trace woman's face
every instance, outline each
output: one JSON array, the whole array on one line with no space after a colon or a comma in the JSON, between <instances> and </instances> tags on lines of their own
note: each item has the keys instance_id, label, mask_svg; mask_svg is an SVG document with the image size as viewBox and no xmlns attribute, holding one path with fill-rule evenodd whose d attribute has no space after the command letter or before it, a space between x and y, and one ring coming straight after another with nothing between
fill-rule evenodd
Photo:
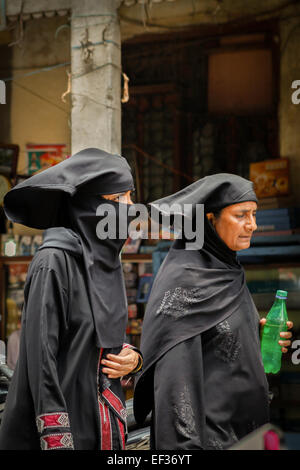
<instances>
[{"instance_id":1,"label":"woman's face","mask_svg":"<svg viewBox=\"0 0 300 470\"><path fill-rule=\"evenodd\" d=\"M132 191L129 190L129 191L122 193L113 194L107 195L103 195L102 197L108 200L111 200L119 203L130 204L130 205L134 203L133 202L131 199L131 195Z\"/></svg>"},{"instance_id":2,"label":"woman's face","mask_svg":"<svg viewBox=\"0 0 300 470\"><path fill-rule=\"evenodd\" d=\"M249 248L252 235L257 228L256 221L256 214L257 206L256 202L250 201L236 204L225 207L217 218L211 213L206 215L212 223L219 236L231 250L236 251Z\"/></svg>"}]
</instances>

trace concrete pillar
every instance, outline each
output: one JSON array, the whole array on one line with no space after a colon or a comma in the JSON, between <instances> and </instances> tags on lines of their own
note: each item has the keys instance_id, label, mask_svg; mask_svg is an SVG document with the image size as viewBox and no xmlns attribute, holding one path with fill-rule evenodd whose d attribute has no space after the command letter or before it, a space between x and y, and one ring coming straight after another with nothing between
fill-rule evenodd
<instances>
[{"instance_id":1,"label":"concrete pillar","mask_svg":"<svg viewBox=\"0 0 300 470\"><path fill-rule=\"evenodd\" d=\"M71 116L72 122L72 133L71 138L73 154L87 147L97 147L112 153L120 153L121 149L121 41L119 21L117 10L122 0L72 0L71 32L72 108Z\"/></svg>"}]
</instances>

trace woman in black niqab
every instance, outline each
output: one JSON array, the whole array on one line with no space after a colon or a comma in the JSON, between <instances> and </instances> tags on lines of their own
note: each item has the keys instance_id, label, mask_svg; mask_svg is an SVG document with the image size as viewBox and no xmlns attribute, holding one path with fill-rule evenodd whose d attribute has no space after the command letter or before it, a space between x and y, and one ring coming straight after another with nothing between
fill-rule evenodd
<instances>
[{"instance_id":1,"label":"woman in black niqab","mask_svg":"<svg viewBox=\"0 0 300 470\"><path fill-rule=\"evenodd\" d=\"M112 155L98 149L91 148L82 151L59 164L33 176L15 187L5 197L4 205L6 214L10 220L31 227L45 230L43 243L30 264L25 285L19 358L9 390L0 431L0 449L36 449L55 450L59 449L98 450L124 449L126 434L126 411L120 376L133 371L139 356L124 342L127 317L127 302L120 258L120 251L126 240L129 220L126 216L129 206L105 199L105 195L124 193L133 190L133 181L130 168L125 159L118 155ZM107 216L106 211L98 211L105 206L108 212L113 210L122 230L122 235L117 233L114 239L98 239L97 225Z\"/></svg>"},{"instance_id":2,"label":"woman in black niqab","mask_svg":"<svg viewBox=\"0 0 300 470\"><path fill-rule=\"evenodd\" d=\"M259 316L246 285L244 271L237 258L236 252L230 249L218 235L209 220L205 216L204 229L204 246L199 250L185 250L185 238L176 240L163 263L153 285L143 324L141 345L144 361L144 369L136 384L134 400L135 419L141 423L152 410L152 447L156 449L226 449L241 438L269 420L268 407L268 386L260 354L259 335ZM258 202L251 183L237 175L219 174L203 178L177 193L151 204L158 211L161 204L178 205L191 204L189 214L193 218L196 204L204 204L206 213L216 213L228 206L249 201Z\"/></svg>"}]
</instances>

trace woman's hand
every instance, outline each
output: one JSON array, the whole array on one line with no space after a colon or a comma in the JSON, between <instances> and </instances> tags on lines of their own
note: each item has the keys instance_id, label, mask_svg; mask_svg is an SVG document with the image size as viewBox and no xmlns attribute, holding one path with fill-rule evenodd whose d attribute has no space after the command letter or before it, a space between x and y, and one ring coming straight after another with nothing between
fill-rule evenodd
<instances>
[{"instance_id":1,"label":"woman's hand","mask_svg":"<svg viewBox=\"0 0 300 470\"><path fill-rule=\"evenodd\" d=\"M107 374L108 378L119 378L127 375L133 371L137 367L139 358L139 354L132 349L128 348L124 348L118 355L108 354L106 358L101 361L104 366L102 370L103 374Z\"/></svg>"},{"instance_id":2,"label":"woman's hand","mask_svg":"<svg viewBox=\"0 0 300 470\"><path fill-rule=\"evenodd\" d=\"M288 351L287 347L291 346L291 341L288 339L292 337L292 333L290 332L281 332L280 335L281 338L284 338L284 340L279 340L279 343L282 347L282 352L285 353ZM288 329L292 329L293 327L293 322L289 321L287 321L287 327ZM260 325L263 326L264 326L266 322L266 318L262 318L260 321Z\"/></svg>"}]
</instances>

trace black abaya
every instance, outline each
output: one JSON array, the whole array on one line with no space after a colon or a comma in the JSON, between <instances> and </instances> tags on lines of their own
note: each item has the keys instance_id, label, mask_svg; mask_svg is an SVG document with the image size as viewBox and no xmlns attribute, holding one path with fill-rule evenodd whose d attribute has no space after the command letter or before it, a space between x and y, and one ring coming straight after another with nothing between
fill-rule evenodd
<instances>
[{"instance_id":1,"label":"black abaya","mask_svg":"<svg viewBox=\"0 0 300 470\"><path fill-rule=\"evenodd\" d=\"M5 196L5 211L10 220L32 227L46 229L44 242L30 265L25 286L19 359L9 390L0 432L0 449L104 449L124 449L126 430L126 413L120 379L109 379L102 371L101 360L109 353L118 354L124 346L127 317L127 301L120 257L121 248L125 242L129 221L126 217L127 205L105 200L100 195L126 192L133 189L131 169L124 158L92 148L81 151L59 164L33 176L15 187ZM98 237L97 226L103 219L104 215L100 210L105 206L115 214L125 236L102 240Z\"/></svg>"},{"instance_id":2,"label":"black abaya","mask_svg":"<svg viewBox=\"0 0 300 470\"><path fill-rule=\"evenodd\" d=\"M102 449L124 449L126 427L126 413L123 393L119 379L109 379L101 373L100 360L108 353L118 354L122 347L106 349L98 348L95 343L95 332L89 303L85 272L79 240L69 229L51 229L45 239L45 245L38 252L30 266L25 286L19 359L10 386L0 430L0 450L59 449L93 450ZM51 248L54 244L58 248Z\"/></svg>"},{"instance_id":3,"label":"black abaya","mask_svg":"<svg viewBox=\"0 0 300 470\"><path fill-rule=\"evenodd\" d=\"M258 319L245 304L244 311L236 313L209 330L177 345L171 349L157 361L154 372L154 395L152 433L152 445L154 449L169 450L176 449L223 450L228 448L240 439L269 420L268 409L268 386L261 363L258 341Z\"/></svg>"},{"instance_id":4,"label":"black abaya","mask_svg":"<svg viewBox=\"0 0 300 470\"><path fill-rule=\"evenodd\" d=\"M144 318L141 342L141 348L144 359L144 368L136 384L134 399L134 409L136 420L141 423L152 409L152 446L156 449L172 450L185 449L226 449L257 427L269 421L268 400L268 385L261 358L259 339L259 316L246 285L244 272L234 252L219 237L209 222L205 218L204 233L204 244L201 250L186 250L185 239L175 241L160 269L154 282ZM248 201L257 201L251 182L235 175L222 174L206 177L178 193L152 204L158 208L160 203L175 204L204 203L206 212L220 209L227 205ZM189 214L193 217L194 206Z\"/></svg>"}]
</instances>

